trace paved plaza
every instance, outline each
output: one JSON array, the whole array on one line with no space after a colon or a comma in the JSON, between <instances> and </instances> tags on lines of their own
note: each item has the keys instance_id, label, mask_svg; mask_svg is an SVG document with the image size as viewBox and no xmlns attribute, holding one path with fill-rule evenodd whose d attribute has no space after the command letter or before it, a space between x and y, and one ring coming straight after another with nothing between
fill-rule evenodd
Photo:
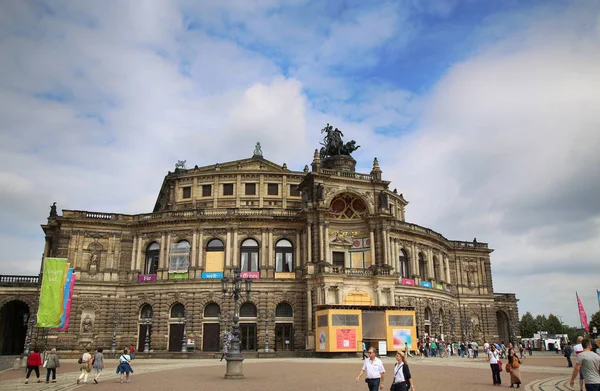
<instances>
[{"instance_id":1,"label":"paved plaza","mask_svg":"<svg viewBox=\"0 0 600 391\"><path fill-rule=\"evenodd\" d=\"M135 373L131 375L131 384L121 384L115 372L118 360L106 360L106 369L98 385L93 384L93 376L89 377L87 385L76 385L78 374L76 360L63 360L58 371L58 381L54 384L45 384L45 369L42 368L42 383L37 385L35 377L30 378L30 384L24 385L24 372L11 370L0 373L0 390L86 390L155 390L208 389L212 391L230 391L232 387L246 391L285 390L345 391L350 390L365 391L367 387L363 380L358 384L354 381L361 368L360 358L330 359L300 358L282 359L245 359L244 364L245 379L241 380L224 380L226 363L213 359L165 360L133 360L132 364ZM474 360L452 357L447 359L433 358L411 358L410 365L416 390L475 391L499 388L493 386L489 365L484 359ZM564 357L551 354L541 354L526 359L521 369L524 384L521 388L528 391L573 390L567 383L572 370L566 366ZM389 390L394 359L385 357L383 361L389 376L385 381L384 390ZM502 387L509 387L509 376L505 371L502 375Z\"/></svg>"}]
</instances>

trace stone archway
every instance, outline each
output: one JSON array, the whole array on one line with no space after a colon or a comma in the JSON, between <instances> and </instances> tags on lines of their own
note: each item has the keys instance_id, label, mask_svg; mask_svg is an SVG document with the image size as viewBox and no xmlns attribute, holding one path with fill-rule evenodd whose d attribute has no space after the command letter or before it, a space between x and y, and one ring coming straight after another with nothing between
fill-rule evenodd
<instances>
[{"instance_id":1,"label":"stone archway","mask_svg":"<svg viewBox=\"0 0 600 391\"><path fill-rule=\"evenodd\" d=\"M22 301L18 300L13 300L3 305L0 311L0 354L5 355L18 355L22 353L24 349L25 340L27 332L27 326L30 314L28 305Z\"/></svg>"},{"instance_id":2,"label":"stone archway","mask_svg":"<svg viewBox=\"0 0 600 391\"><path fill-rule=\"evenodd\" d=\"M509 319L507 315L504 311L499 310L496 313L497 326L499 338L498 342L504 342L507 346L510 341Z\"/></svg>"}]
</instances>

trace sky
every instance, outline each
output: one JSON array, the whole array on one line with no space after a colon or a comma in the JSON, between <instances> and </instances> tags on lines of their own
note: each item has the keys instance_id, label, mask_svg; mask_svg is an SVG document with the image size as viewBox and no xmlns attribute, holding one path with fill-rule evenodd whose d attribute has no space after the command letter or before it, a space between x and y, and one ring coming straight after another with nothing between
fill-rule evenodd
<instances>
[{"instance_id":1,"label":"sky","mask_svg":"<svg viewBox=\"0 0 600 391\"><path fill-rule=\"evenodd\" d=\"M358 171L368 173L376 156L385 177L410 202L406 210L407 221L433 229L449 239L486 242L495 250L491 255L495 292L516 292L520 313L559 314L567 325L580 325L575 296L578 291L589 317L598 310L597 292L600 282L600 1L365 1L251 0L191 1L47 1L5 0L0 3L0 274L37 274L44 245L42 229L53 201L62 209L133 214L152 212L163 178L179 159L200 166L250 157L258 140L266 159L299 171L311 161L326 122L332 124L362 147L354 153Z\"/></svg>"}]
</instances>

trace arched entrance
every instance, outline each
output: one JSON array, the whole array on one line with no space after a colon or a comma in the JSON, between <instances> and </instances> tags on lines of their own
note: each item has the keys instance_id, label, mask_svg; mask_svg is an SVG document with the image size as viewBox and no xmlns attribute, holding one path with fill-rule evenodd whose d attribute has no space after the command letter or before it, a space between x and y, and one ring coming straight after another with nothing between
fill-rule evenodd
<instances>
[{"instance_id":1,"label":"arched entrance","mask_svg":"<svg viewBox=\"0 0 600 391\"><path fill-rule=\"evenodd\" d=\"M208 303L204 310L203 337L202 350L206 352L216 352L220 350L221 341L220 334L220 325L219 321L220 309L219 305L215 303Z\"/></svg>"},{"instance_id":2,"label":"arched entrance","mask_svg":"<svg viewBox=\"0 0 600 391\"><path fill-rule=\"evenodd\" d=\"M499 338L499 342L504 342L507 346L510 341L509 324L508 317L506 313L502 311L497 311L496 315L497 321L497 325Z\"/></svg>"},{"instance_id":3,"label":"arched entrance","mask_svg":"<svg viewBox=\"0 0 600 391\"><path fill-rule=\"evenodd\" d=\"M29 319L29 307L23 301L15 300L7 303L0 309L0 353L3 355L17 355L22 353L24 349L25 338L27 331L27 323Z\"/></svg>"}]
</instances>

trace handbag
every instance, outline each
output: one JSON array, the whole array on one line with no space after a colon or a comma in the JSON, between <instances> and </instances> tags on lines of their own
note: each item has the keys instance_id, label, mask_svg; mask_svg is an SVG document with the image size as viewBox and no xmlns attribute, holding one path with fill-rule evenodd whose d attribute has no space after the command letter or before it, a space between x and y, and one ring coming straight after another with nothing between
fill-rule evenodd
<instances>
[{"instance_id":1,"label":"handbag","mask_svg":"<svg viewBox=\"0 0 600 391\"><path fill-rule=\"evenodd\" d=\"M48 360L45 360L43 364L43 367L46 368L48 363Z\"/></svg>"},{"instance_id":2,"label":"handbag","mask_svg":"<svg viewBox=\"0 0 600 391\"><path fill-rule=\"evenodd\" d=\"M500 372L502 372L503 369L502 364L503 364L501 360L498 359L497 362L498 367Z\"/></svg>"},{"instance_id":3,"label":"handbag","mask_svg":"<svg viewBox=\"0 0 600 391\"><path fill-rule=\"evenodd\" d=\"M511 372L512 366L510 363L506 365L505 368L506 372L509 373Z\"/></svg>"}]
</instances>

